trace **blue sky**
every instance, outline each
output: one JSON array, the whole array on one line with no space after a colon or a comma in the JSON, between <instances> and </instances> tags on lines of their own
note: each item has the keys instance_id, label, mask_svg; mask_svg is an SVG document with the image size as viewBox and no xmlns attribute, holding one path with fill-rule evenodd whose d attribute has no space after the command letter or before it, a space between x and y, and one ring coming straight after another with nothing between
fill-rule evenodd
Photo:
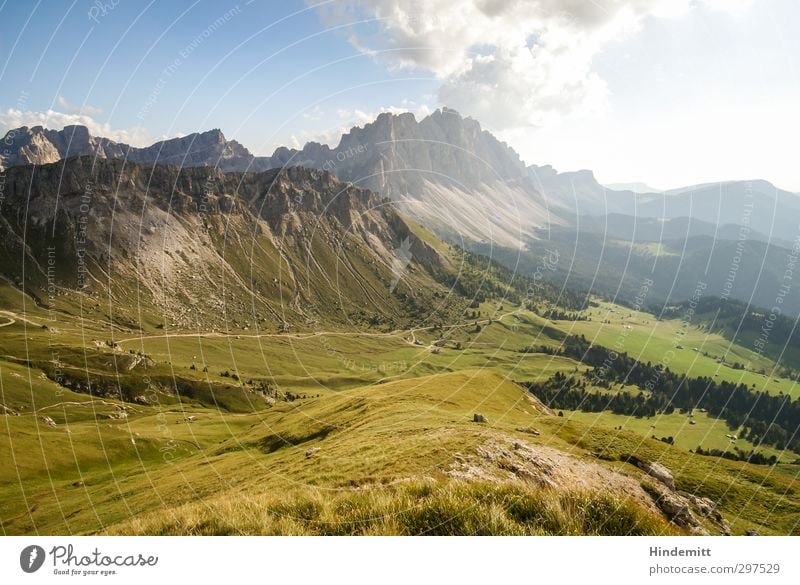
<instances>
[{"instance_id":1,"label":"blue sky","mask_svg":"<svg viewBox=\"0 0 800 585\"><path fill-rule=\"evenodd\" d=\"M390 105L394 85L417 86L420 93L433 91L435 83L426 72L406 73L402 76L388 75L385 68L351 46L343 34L324 29L316 12L301 2L162 2L150 4L121 0L114 6L107 0L108 9L104 14L94 2L47 2L37 5L26 2L7 2L0 13L0 53L3 67L1 109L25 109L35 112L54 110L70 113L103 110L94 117L116 129L131 129L142 126L153 139L217 127L255 151L270 152L275 145L328 129L314 103L324 100L326 113L346 109L372 111ZM397 82L409 76L430 80L422 83Z\"/></svg>"},{"instance_id":2,"label":"blue sky","mask_svg":"<svg viewBox=\"0 0 800 585\"><path fill-rule=\"evenodd\" d=\"M381 111L411 110L420 116L444 104L471 115L518 150L528 163L555 165L560 171L591 167L603 182L642 181L664 188L705 181L761 177L800 191L792 155L800 124L796 105L800 101L800 8L791 0L631 0L566 3L576 8L566 15L563 0L512 0L490 3L466 0L338 0L318 6L299 1L207 1L135 2L131 0L0 2L0 129L39 121L56 128L71 122L87 123L95 133L136 144L217 127L258 154L269 154L278 145L298 146L310 139L334 142L344 128L367 121Z\"/></svg>"}]
</instances>

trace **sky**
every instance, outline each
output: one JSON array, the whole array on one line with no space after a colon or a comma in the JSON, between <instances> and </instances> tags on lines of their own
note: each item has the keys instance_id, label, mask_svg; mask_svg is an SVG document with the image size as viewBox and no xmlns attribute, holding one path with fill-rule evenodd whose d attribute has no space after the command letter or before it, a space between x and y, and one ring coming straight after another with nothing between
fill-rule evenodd
<instances>
[{"instance_id":1,"label":"sky","mask_svg":"<svg viewBox=\"0 0 800 585\"><path fill-rule=\"evenodd\" d=\"M257 154L270 154L278 145L301 146L311 139L335 145L343 130L368 122L381 112L411 111L419 118L444 105L472 117L519 152L527 164L550 165L561 171L591 169L602 183L641 182L662 189L723 180L765 178L788 190L800 191L796 141L800 131L800 4L794 0L273 0L175 0L168 2L120 0L0 0L0 131L37 124L57 129L69 124L86 124L93 133L139 146L161 139L218 127Z\"/></svg>"}]
</instances>

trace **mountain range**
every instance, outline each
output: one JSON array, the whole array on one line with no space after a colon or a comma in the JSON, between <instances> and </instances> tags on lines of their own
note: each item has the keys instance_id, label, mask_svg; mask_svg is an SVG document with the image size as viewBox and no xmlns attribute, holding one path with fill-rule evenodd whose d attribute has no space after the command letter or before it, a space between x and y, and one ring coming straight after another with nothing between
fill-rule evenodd
<instances>
[{"instance_id":1,"label":"mountain range","mask_svg":"<svg viewBox=\"0 0 800 585\"><path fill-rule=\"evenodd\" d=\"M382 114L373 122L344 135L336 148L310 141L301 151L278 147L271 157L254 156L236 141L228 141L218 129L159 142L147 148L138 148L91 136L85 127L71 125L58 132L37 127L12 130L6 135L7 155L0 160L0 166L6 168L22 164L45 164L80 155L126 160L143 164L165 164L185 167L208 166L227 171L258 171L287 166L300 166L325 170L340 178L389 197L407 214L453 240L492 241L508 246L518 246L520 234L531 236L549 220L548 202L538 191L525 166L514 151L482 129L476 121L462 117L452 110L442 109L418 122L412 114Z\"/></svg>"},{"instance_id":2,"label":"mountain range","mask_svg":"<svg viewBox=\"0 0 800 585\"><path fill-rule=\"evenodd\" d=\"M515 151L482 128L478 122L445 107L418 121L413 114L381 114L372 122L345 133L336 147L310 142L301 149L277 148L272 156L256 156L217 129L159 142L143 149L92 136L84 126L69 126L58 132L40 127L12 129L5 137L6 150L0 164L6 170L21 165L54 163L75 156L125 160L139 165L164 165L187 168L204 167L221 172L261 173L271 169L297 167L317 169L387 199L400 215L428 228L445 241L497 257L509 267L535 272L543 254L556 247L563 264L545 276L555 283L628 300L635 283L655 276L654 302L681 302L696 280L706 275L722 288L731 263L743 266L742 275L762 276L760 293L753 295L755 283L742 278L731 288L734 298L769 305L797 240L800 223L800 197L762 180L721 182L646 194L642 185L616 191L600 184L591 171L559 172L549 166L526 165ZM676 265L664 272L661 267L672 262ZM232 194L240 187L229 186Z\"/></svg>"}]
</instances>

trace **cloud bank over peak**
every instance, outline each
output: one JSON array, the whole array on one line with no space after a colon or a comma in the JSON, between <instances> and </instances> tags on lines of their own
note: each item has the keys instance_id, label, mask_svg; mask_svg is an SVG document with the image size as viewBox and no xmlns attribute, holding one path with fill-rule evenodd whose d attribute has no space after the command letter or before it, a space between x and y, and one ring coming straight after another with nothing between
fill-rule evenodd
<instances>
[{"instance_id":1,"label":"cloud bank over peak","mask_svg":"<svg viewBox=\"0 0 800 585\"><path fill-rule=\"evenodd\" d=\"M31 127L40 126L51 129L60 130L66 126L77 125L86 126L92 135L108 138L116 142L141 147L151 144L153 140L148 130L142 127L135 127L127 129L115 129L110 124L97 121L91 116L85 113L67 113L49 109L45 111L35 111L10 108L0 113L0 131L3 135L9 130L25 126ZM99 111L93 107L92 111ZM87 112L85 107L82 112Z\"/></svg>"},{"instance_id":2,"label":"cloud bank over peak","mask_svg":"<svg viewBox=\"0 0 800 585\"><path fill-rule=\"evenodd\" d=\"M477 118L495 130L544 125L566 114L600 110L605 107L608 91L605 81L592 70L592 60L608 43L625 37L638 29L645 17L665 18L681 16L701 3L718 10L727 9L719 0L343 0L318 7L324 22L330 25L349 25L349 41L359 50L387 63L389 67L429 70L440 80L439 101ZM736 0L728 5L731 10L741 10L750 0Z\"/></svg>"}]
</instances>

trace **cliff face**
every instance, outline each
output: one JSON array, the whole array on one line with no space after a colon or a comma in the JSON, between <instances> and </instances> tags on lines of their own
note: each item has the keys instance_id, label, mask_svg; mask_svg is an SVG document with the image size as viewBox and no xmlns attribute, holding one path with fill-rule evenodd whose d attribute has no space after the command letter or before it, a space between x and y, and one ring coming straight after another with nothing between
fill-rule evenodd
<instances>
[{"instance_id":1,"label":"cliff face","mask_svg":"<svg viewBox=\"0 0 800 585\"><path fill-rule=\"evenodd\" d=\"M37 126L32 128L24 127L9 131L3 139L3 151L0 155L0 166L6 168L19 165L32 164L42 165L52 163L71 156L89 155L112 158L124 157L124 151L121 146L106 139L91 136L85 126L68 126L60 131L51 130Z\"/></svg>"},{"instance_id":2,"label":"cliff face","mask_svg":"<svg viewBox=\"0 0 800 585\"><path fill-rule=\"evenodd\" d=\"M209 326L222 326L228 320L253 322L269 315L272 321L297 323L309 320L357 320L404 315L406 301L429 303L431 296L445 290L435 278L448 267L448 261L418 235L420 229L397 212L388 201L372 192L336 180L329 172L297 167L260 173L228 173L208 167L143 166L120 160L104 160L86 156L50 165L9 168L0 218L3 233L0 266L3 277L42 296L50 285L63 293L108 294L119 306L143 305L165 311L177 323L187 325L192 314L210 320ZM410 258L404 265L396 250L410 250Z\"/></svg>"},{"instance_id":3,"label":"cliff face","mask_svg":"<svg viewBox=\"0 0 800 585\"><path fill-rule=\"evenodd\" d=\"M344 135L336 149L310 142L301 151L281 149L272 157L273 165L287 164L325 168L343 179L362 183L367 187L393 198L405 196L423 187L425 180L437 182L451 182L467 189L479 188L482 184L497 181L523 180L526 175L525 167L515 152L482 129L477 122L444 108L418 122L411 113L396 115L385 113L378 116L375 122L353 129Z\"/></svg>"},{"instance_id":4,"label":"cliff face","mask_svg":"<svg viewBox=\"0 0 800 585\"><path fill-rule=\"evenodd\" d=\"M528 171L515 151L486 131L474 120L462 117L455 111L444 108L418 122L412 114L382 114L372 123L354 128L344 136L335 148L313 143L307 144L302 150L278 149L271 158L271 166L298 165L328 170L340 178L381 193L396 201L406 212L450 239L497 243L519 248L520 237L533 236L536 228L558 219L550 215L548 201L538 190Z\"/></svg>"}]
</instances>

